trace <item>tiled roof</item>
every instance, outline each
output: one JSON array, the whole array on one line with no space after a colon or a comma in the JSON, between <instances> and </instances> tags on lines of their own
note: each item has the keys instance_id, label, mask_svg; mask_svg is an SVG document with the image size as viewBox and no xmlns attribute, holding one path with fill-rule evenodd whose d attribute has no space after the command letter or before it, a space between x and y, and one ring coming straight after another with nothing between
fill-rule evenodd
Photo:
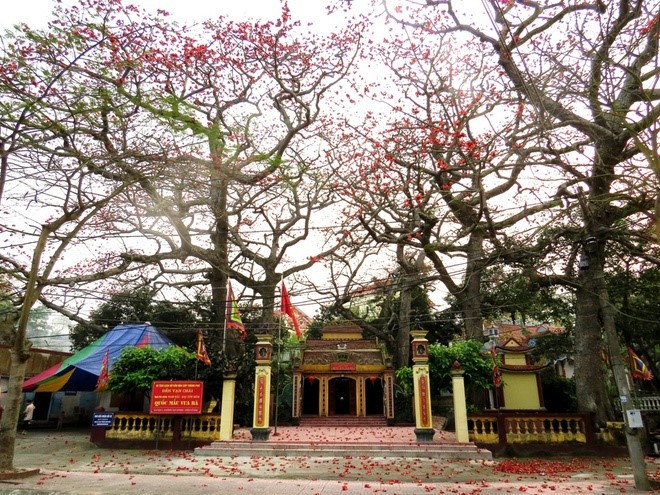
<instances>
[{"instance_id":1,"label":"tiled roof","mask_svg":"<svg viewBox=\"0 0 660 495\"><path fill-rule=\"evenodd\" d=\"M496 322L484 321L483 328L483 334L490 337L490 330L493 328L497 329L497 335L496 340L498 345L502 345L512 338L521 345L526 346L530 343L530 340L538 337L546 333L550 333L557 334L565 332L565 327L546 325L520 325Z\"/></svg>"}]
</instances>

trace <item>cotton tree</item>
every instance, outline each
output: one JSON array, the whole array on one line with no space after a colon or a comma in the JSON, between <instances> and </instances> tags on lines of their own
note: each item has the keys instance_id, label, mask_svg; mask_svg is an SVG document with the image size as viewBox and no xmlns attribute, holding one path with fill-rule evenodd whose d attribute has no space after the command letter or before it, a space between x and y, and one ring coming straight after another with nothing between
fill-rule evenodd
<instances>
[{"instance_id":1,"label":"cotton tree","mask_svg":"<svg viewBox=\"0 0 660 495\"><path fill-rule=\"evenodd\" d=\"M378 45L372 57L389 69L377 88L370 87L367 93L374 100L385 104L388 112L374 111L353 128L356 140L367 143L370 150L352 154L342 153L338 159L359 164L355 175L344 176L345 195L352 203L351 214L356 216L375 241L398 246L400 263L406 268L405 260L423 255L431 263L438 278L456 299L461 310L466 337L482 338L481 279L484 269L517 251L512 239L530 237L534 232L534 215L559 205L556 199L541 196L540 189L521 186L531 163L549 164L539 151L534 123L523 120L528 111L522 101L506 92L497 70L479 55L460 56L449 36L436 43L437 36L423 27L406 27ZM516 227L525 220L525 227Z\"/></svg>"},{"instance_id":2,"label":"cotton tree","mask_svg":"<svg viewBox=\"0 0 660 495\"><path fill-rule=\"evenodd\" d=\"M253 293L262 304L261 325L264 329L274 328L273 318L277 288L281 280L300 274L337 251L350 240L335 233L342 228L338 224L339 213L333 207L340 199L330 184L339 172L335 166L318 155L307 156L297 153L259 186L238 184L231 187L229 192L230 200L229 216L232 224L229 233L230 250L229 275Z\"/></svg>"},{"instance_id":3,"label":"cotton tree","mask_svg":"<svg viewBox=\"0 0 660 495\"><path fill-rule=\"evenodd\" d=\"M46 306L54 299L61 304L72 284L98 280L130 271L130 261L118 257L104 256L93 248L105 243L102 219L117 199L133 185L134 179L107 180L121 169L122 161L115 156L110 159L98 155L98 138L104 126L104 113L100 110L102 99L89 85L81 84L71 73L61 70L34 48L30 36L15 32L16 36L4 39L0 75L0 145L2 165L2 197L0 269L9 288L8 293L13 308L3 322L3 339L11 344L10 376L4 411L0 424L0 471L12 471L16 426L19 418L23 384L30 343L26 338L30 311L38 300ZM60 44L60 55L75 58L80 55L66 41ZM85 271L75 271L75 259ZM77 310L75 302L69 309L73 315ZM83 100L90 106L82 107Z\"/></svg>"},{"instance_id":4,"label":"cotton tree","mask_svg":"<svg viewBox=\"0 0 660 495\"><path fill-rule=\"evenodd\" d=\"M20 108L10 86L16 83L3 78L0 83L5 111L3 123L12 125L12 143L5 151L8 165L4 193L5 204L1 218L3 250L0 254L0 269L11 287L11 300L15 309L5 323L11 324L3 338L11 344L11 359L8 388L5 400L5 410L0 421L0 471L13 471L13 457L16 428L20 412L22 389L30 347L27 332L30 311L38 300L44 301L47 293L58 284L59 270L66 265L65 256L80 252L85 243L95 238L95 221L126 186L106 187L79 161L71 157L61 156L57 150L49 147L56 139L60 130L68 124L63 118L56 127L44 126L38 136L34 128L24 128L25 121L18 123L12 110ZM99 264L97 273L86 276L102 278L112 272ZM40 122L49 112L41 110L35 113Z\"/></svg>"},{"instance_id":5,"label":"cotton tree","mask_svg":"<svg viewBox=\"0 0 660 495\"><path fill-rule=\"evenodd\" d=\"M613 360L620 395L628 394L622 363L617 357L619 344L603 275L607 262L606 247L632 235L657 243L657 232L647 235L653 227L651 216L657 197L657 175L644 173L644 161L650 157L649 150L656 150L657 122L660 112L658 82L659 3L654 1L570 2L486 1L465 10L465 3L451 0L426 0L427 8L408 17L407 2L386 4L391 14L403 22L423 22L427 12L442 12L442 22L428 27L438 34L459 33L480 46L508 79L510 88L536 108L537 119L545 124L541 135L554 151L557 163L566 174L564 196L568 202L567 209L574 207L578 211L582 265L576 281L576 383L580 410L595 412L599 419L607 419L599 401L603 398L595 384L605 383L598 351L603 329ZM649 484L636 473L637 487L643 487ZM483 16L476 16L476 8L483 9ZM639 449L631 449L637 461ZM647 170L657 163L646 163ZM643 228L631 230L631 225Z\"/></svg>"},{"instance_id":6,"label":"cotton tree","mask_svg":"<svg viewBox=\"0 0 660 495\"><path fill-rule=\"evenodd\" d=\"M243 221L250 216L248 208L270 207L268 192L280 188L281 214L288 208L294 213L288 221L277 219L277 243L287 229L308 228L310 214L329 198L302 183L311 184L309 142L319 131L322 102L348 73L356 49L356 30L325 36L304 34L283 6L281 18L270 22L234 22L221 18L190 29L168 21L163 13L152 16L116 1L112 6L89 0L83 7L57 10L49 32L32 35L34 49L52 63L60 62L59 70L76 74L105 97L103 105L104 125L97 137L107 156L117 156L120 149L151 156L159 165L148 170L139 163L126 163L113 179L122 181L132 177L140 187L126 192L123 205L108 213L106 228L122 237L143 235L144 243L125 241L123 259L149 267L147 283L170 283L178 288L195 287L201 278L210 289L218 325L224 320L227 279L230 274L243 279L272 304L272 296L263 293L263 283L271 284L283 253L274 248L266 282L249 274L262 268L247 268L242 257L251 255L257 266L261 255L242 250ZM81 56L60 56L65 33L71 51ZM237 241L236 251L232 252L231 240ZM137 120L140 126L127 128ZM254 197L255 205L245 201Z\"/></svg>"}]
</instances>

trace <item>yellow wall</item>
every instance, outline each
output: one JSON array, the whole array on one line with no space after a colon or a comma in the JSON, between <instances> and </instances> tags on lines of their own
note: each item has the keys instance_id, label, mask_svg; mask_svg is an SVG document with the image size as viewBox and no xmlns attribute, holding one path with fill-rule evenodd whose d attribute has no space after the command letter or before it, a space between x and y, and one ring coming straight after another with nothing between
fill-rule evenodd
<instances>
[{"instance_id":1,"label":"yellow wall","mask_svg":"<svg viewBox=\"0 0 660 495\"><path fill-rule=\"evenodd\" d=\"M505 353L505 358L504 360L507 365L523 365L527 364L525 354L519 353Z\"/></svg>"},{"instance_id":2,"label":"yellow wall","mask_svg":"<svg viewBox=\"0 0 660 495\"><path fill-rule=\"evenodd\" d=\"M532 373L508 373L503 370L502 375L503 382L504 406L507 409L540 409L540 402L537 384L536 374ZM512 364L508 358L506 364Z\"/></svg>"}]
</instances>

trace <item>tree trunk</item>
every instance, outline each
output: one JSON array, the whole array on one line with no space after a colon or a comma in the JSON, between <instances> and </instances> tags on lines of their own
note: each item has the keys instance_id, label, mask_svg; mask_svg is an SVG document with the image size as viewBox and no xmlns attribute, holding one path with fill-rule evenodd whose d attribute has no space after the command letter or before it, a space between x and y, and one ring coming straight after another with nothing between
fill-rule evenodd
<instances>
[{"instance_id":1,"label":"tree trunk","mask_svg":"<svg viewBox=\"0 0 660 495\"><path fill-rule=\"evenodd\" d=\"M22 390L29 354L30 343L27 339L27 328L30 311L39 297L40 289L38 282L40 265L51 229L47 226L43 226L38 242L34 248L29 276L24 294L15 335L12 344L8 391L5 397L5 409L0 420L0 472L14 470L13 465L17 424L20 416L23 395ZM3 325L12 324L11 320L3 322Z\"/></svg>"},{"instance_id":2,"label":"tree trunk","mask_svg":"<svg viewBox=\"0 0 660 495\"><path fill-rule=\"evenodd\" d=\"M610 403L606 388L607 378L605 371L605 364L602 358L602 344L598 294L590 290L594 285L586 282L590 277L582 276L583 282L576 292L575 358L575 377L578 411L585 413L593 413L596 422L603 423L612 419Z\"/></svg>"},{"instance_id":3,"label":"tree trunk","mask_svg":"<svg viewBox=\"0 0 660 495\"><path fill-rule=\"evenodd\" d=\"M467 248L467 259L464 283L460 294L455 294L459 303L463 317L465 329L465 338L470 339L483 340L483 330L481 306L481 276L483 268L483 237L475 230L470 237Z\"/></svg>"},{"instance_id":4,"label":"tree trunk","mask_svg":"<svg viewBox=\"0 0 660 495\"><path fill-rule=\"evenodd\" d=\"M213 245L213 252L211 262L210 281L213 310L218 327L222 330L222 353L230 372L234 371L232 363L236 355L236 349L228 333L225 322L227 309L228 261L229 223L227 208L228 182L221 169L220 164L215 164L211 172L211 206L215 221L215 227L211 237Z\"/></svg>"},{"instance_id":5,"label":"tree trunk","mask_svg":"<svg viewBox=\"0 0 660 495\"><path fill-rule=\"evenodd\" d=\"M404 275L400 293L400 302L398 323L396 339L396 350L395 363L397 369L409 365L410 355L410 317L412 298L412 288L407 277Z\"/></svg>"},{"instance_id":6,"label":"tree trunk","mask_svg":"<svg viewBox=\"0 0 660 495\"><path fill-rule=\"evenodd\" d=\"M27 366L27 357L23 356L13 348L10 353L10 366L8 388L5 398L4 405L4 410L0 422L0 472L10 472L15 470L13 465L17 427L21 415L22 397L22 386L25 378L25 374Z\"/></svg>"},{"instance_id":7,"label":"tree trunk","mask_svg":"<svg viewBox=\"0 0 660 495\"><path fill-rule=\"evenodd\" d=\"M282 314L277 320L275 319L276 301L276 297L277 287L280 279L277 276L273 266L271 274L267 274L264 281L252 288L261 295L262 303L262 313L260 319L261 328L258 333L267 333L276 336L280 335L285 339L288 334L288 327L284 325L287 320Z\"/></svg>"}]
</instances>

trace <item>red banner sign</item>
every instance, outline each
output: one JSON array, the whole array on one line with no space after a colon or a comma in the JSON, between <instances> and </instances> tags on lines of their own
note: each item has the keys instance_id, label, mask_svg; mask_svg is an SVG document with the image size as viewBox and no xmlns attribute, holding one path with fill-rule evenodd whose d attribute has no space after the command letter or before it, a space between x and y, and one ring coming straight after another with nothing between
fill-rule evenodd
<instances>
[{"instance_id":1,"label":"red banner sign","mask_svg":"<svg viewBox=\"0 0 660 495\"><path fill-rule=\"evenodd\" d=\"M203 381L154 381L152 385L150 407L150 414L201 414L202 409L203 389Z\"/></svg>"},{"instance_id":2,"label":"red banner sign","mask_svg":"<svg viewBox=\"0 0 660 495\"><path fill-rule=\"evenodd\" d=\"M336 363L331 363L330 366L331 371L356 371L357 368L356 363L344 363L334 362Z\"/></svg>"},{"instance_id":3,"label":"red banner sign","mask_svg":"<svg viewBox=\"0 0 660 495\"><path fill-rule=\"evenodd\" d=\"M265 387L266 381L264 376L260 375L257 379L257 411L255 425L259 427L265 426L265 396L266 392Z\"/></svg>"},{"instance_id":4,"label":"red banner sign","mask_svg":"<svg viewBox=\"0 0 660 495\"><path fill-rule=\"evenodd\" d=\"M428 396L428 389L426 376L422 375L419 379L419 387L420 399L421 427L429 427L430 425L429 419Z\"/></svg>"}]
</instances>

